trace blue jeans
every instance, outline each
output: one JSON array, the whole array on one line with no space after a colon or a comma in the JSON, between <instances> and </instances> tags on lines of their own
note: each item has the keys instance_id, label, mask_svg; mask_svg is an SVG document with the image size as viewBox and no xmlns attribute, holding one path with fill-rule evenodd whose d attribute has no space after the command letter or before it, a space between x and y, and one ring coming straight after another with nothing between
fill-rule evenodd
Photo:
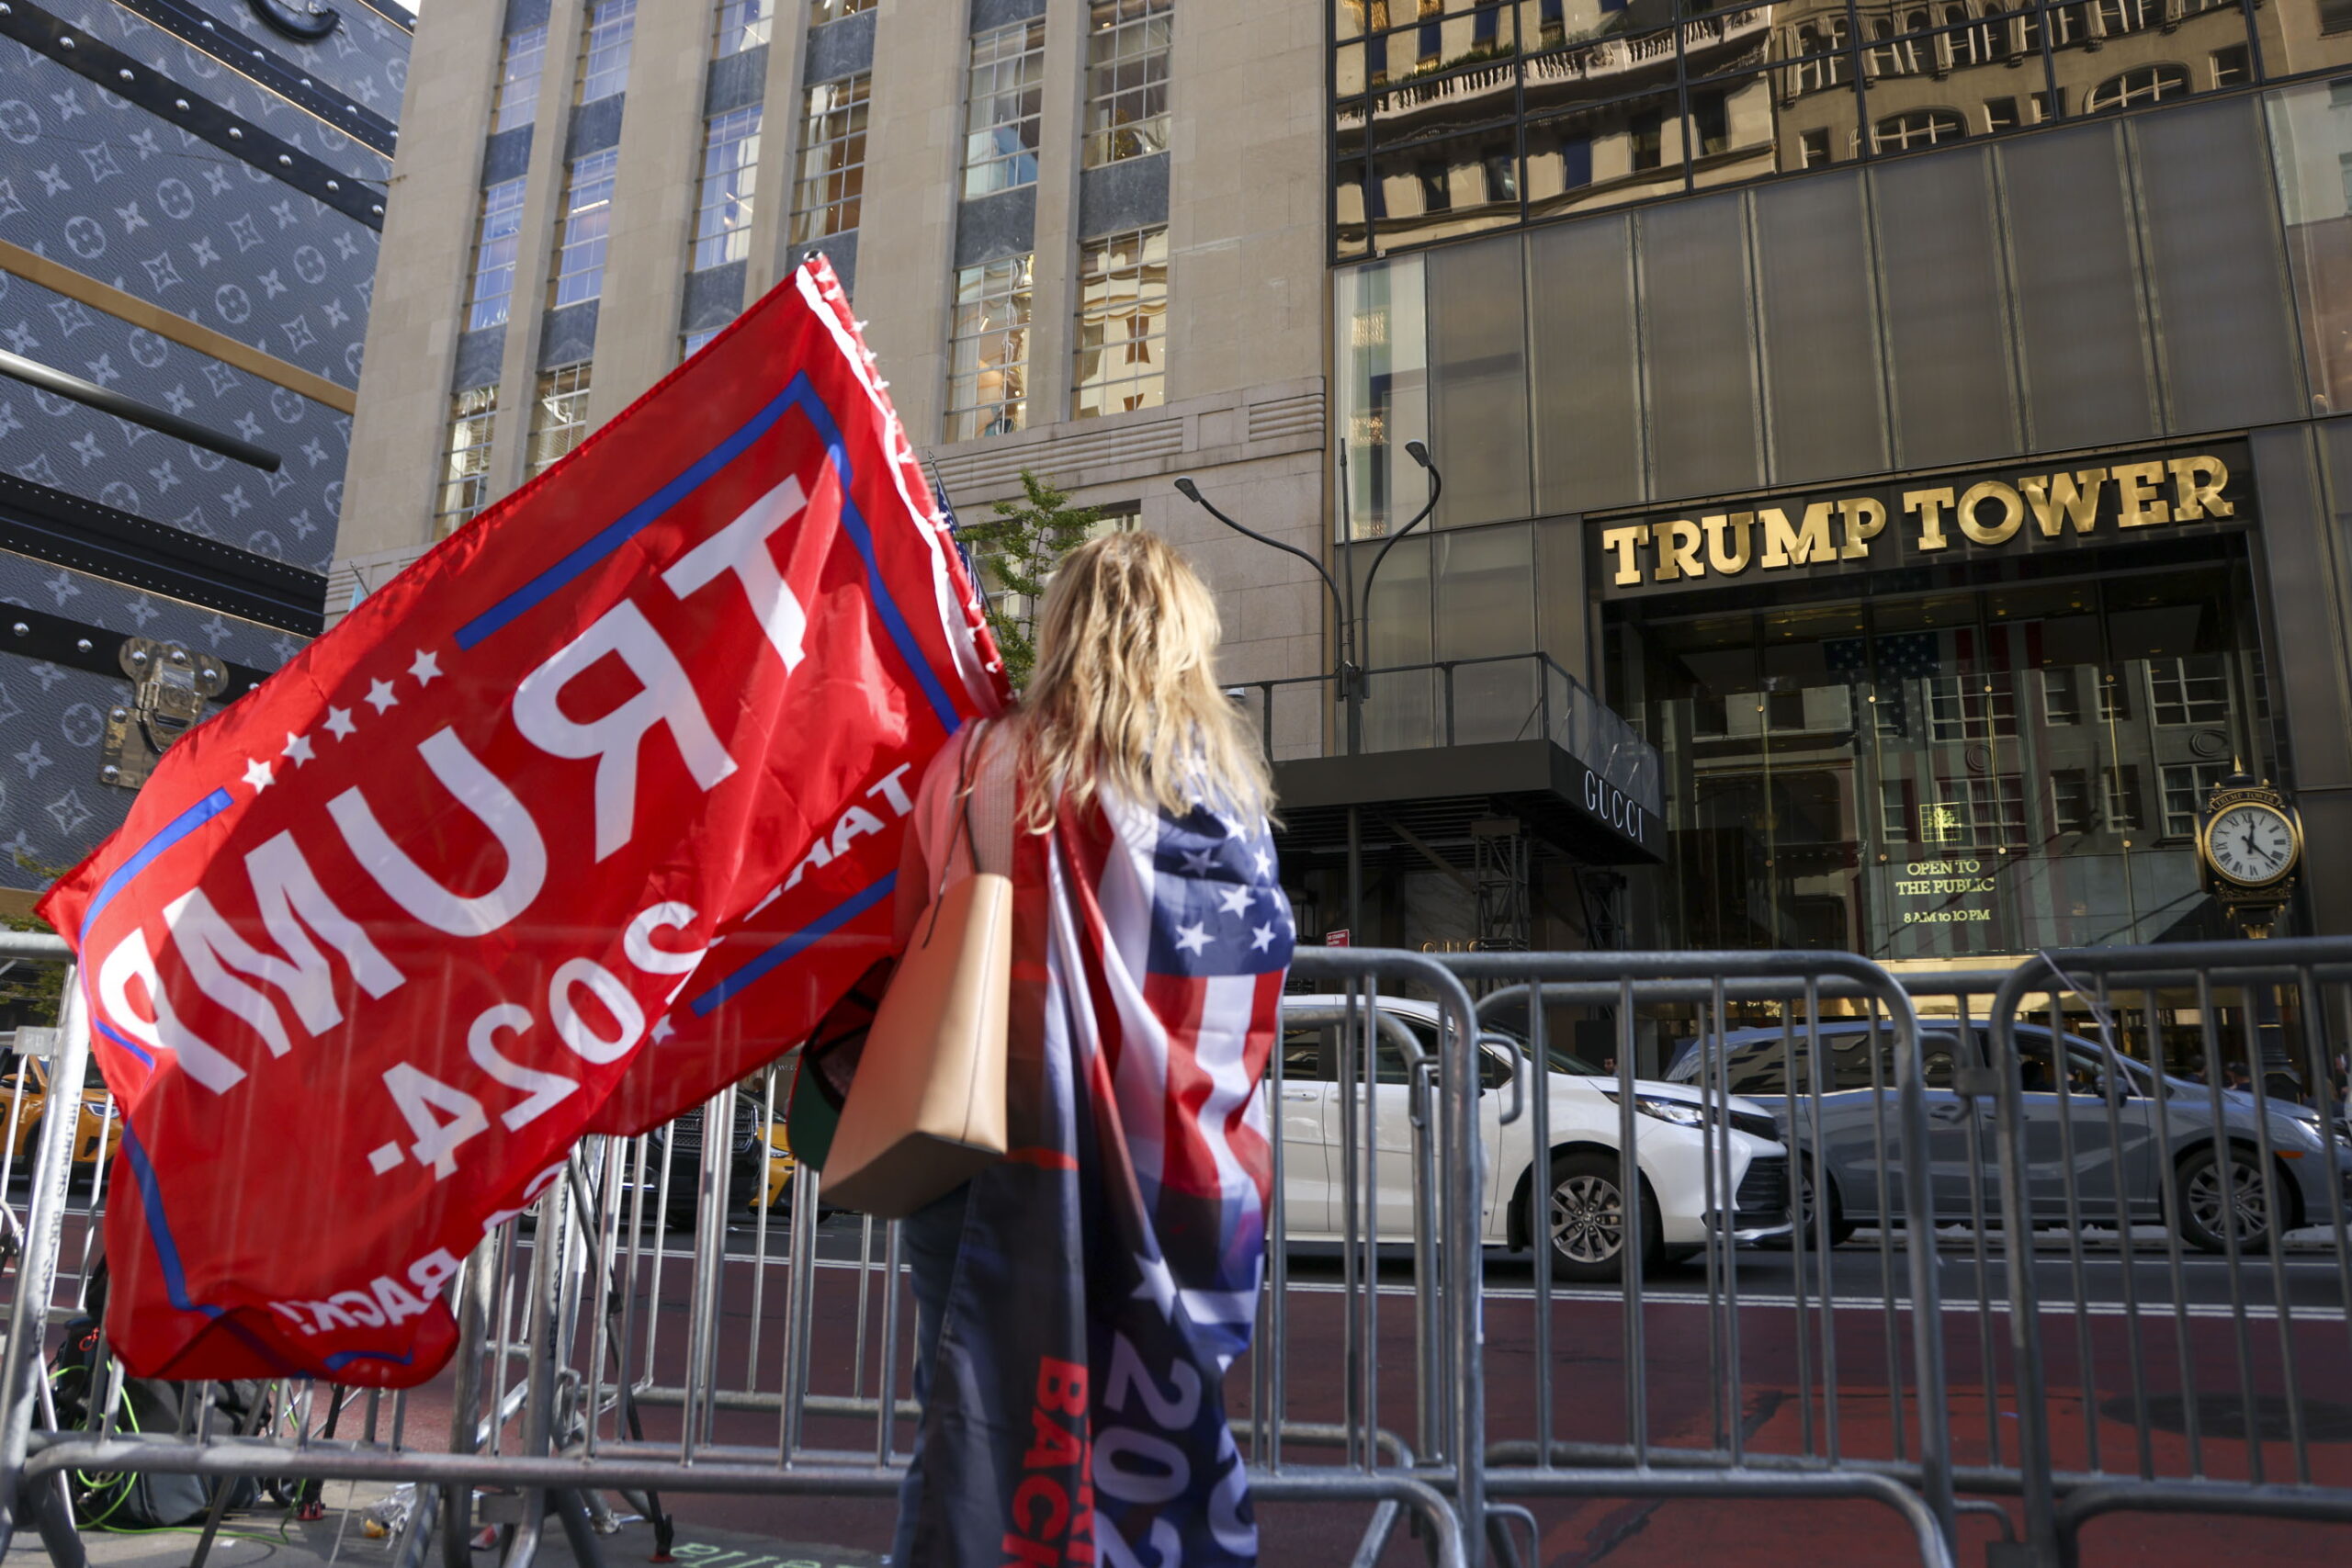
<instances>
[{"instance_id":1,"label":"blue jeans","mask_svg":"<svg viewBox=\"0 0 2352 1568\"><path fill-rule=\"evenodd\" d=\"M927 1406L945 1310L965 1230L970 1185L967 1181L901 1222L900 1241L909 1262L916 1307L916 1353L913 1375L915 1399ZM912 1533L922 1495L922 1426L919 1422L907 1475L900 1491L899 1517L891 1561L897 1568L911 1564Z\"/></svg>"}]
</instances>

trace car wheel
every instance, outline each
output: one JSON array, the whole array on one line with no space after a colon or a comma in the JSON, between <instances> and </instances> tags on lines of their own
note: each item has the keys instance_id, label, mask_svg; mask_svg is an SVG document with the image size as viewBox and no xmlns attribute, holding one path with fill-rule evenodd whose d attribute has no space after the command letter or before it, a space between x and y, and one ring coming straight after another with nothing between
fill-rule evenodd
<instances>
[{"instance_id":1,"label":"car wheel","mask_svg":"<svg viewBox=\"0 0 2352 1568\"><path fill-rule=\"evenodd\" d=\"M1840 1246L1850 1240L1858 1228L1856 1223L1845 1217L1839 1194L1833 1180L1828 1185L1827 1210L1827 1236L1830 1247ZM1815 1240L1814 1217L1814 1174L1812 1165L1808 1162L1801 1165L1798 1181L1798 1205L1796 1224L1803 1226L1807 1242Z\"/></svg>"},{"instance_id":2,"label":"car wheel","mask_svg":"<svg viewBox=\"0 0 2352 1568\"><path fill-rule=\"evenodd\" d=\"M2178 1178L2179 1229L2183 1241L2210 1253L2225 1253L2229 1247L2223 1234L2225 1213L2233 1214L2236 1244L2241 1252L2267 1247L2271 1224L2271 1197L2256 1157L2234 1146L2227 1151L2226 1175L2212 1148L2198 1149L2180 1166Z\"/></svg>"},{"instance_id":3,"label":"car wheel","mask_svg":"<svg viewBox=\"0 0 2352 1568\"><path fill-rule=\"evenodd\" d=\"M1589 1152L1559 1156L1552 1163L1552 1184L1547 1210L1553 1269L1556 1278L1576 1281L1606 1282L1621 1279L1625 1240L1625 1207L1618 1156ZM1644 1193L1641 1259L1645 1269L1659 1266L1663 1257L1662 1231L1654 1201Z\"/></svg>"}]
</instances>

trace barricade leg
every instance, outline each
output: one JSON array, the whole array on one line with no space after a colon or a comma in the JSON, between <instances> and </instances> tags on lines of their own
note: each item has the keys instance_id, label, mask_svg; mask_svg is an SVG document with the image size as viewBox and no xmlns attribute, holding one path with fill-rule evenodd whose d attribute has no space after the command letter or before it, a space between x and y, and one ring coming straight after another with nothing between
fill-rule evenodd
<instances>
[{"instance_id":1,"label":"barricade leg","mask_svg":"<svg viewBox=\"0 0 2352 1568\"><path fill-rule=\"evenodd\" d=\"M14 1535L38 1393L45 1376L46 1337L66 1198L75 1118L58 1114L43 1116L34 1161L24 1248L17 1261L17 1291L10 1308L6 1346L0 1357L0 1553L6 1553ZM77 1085L84 1080L89 1048L88 1025L74 969L66 970L60 1043L51 1068L52 1083Z\"/></svg>"}]
</instances>

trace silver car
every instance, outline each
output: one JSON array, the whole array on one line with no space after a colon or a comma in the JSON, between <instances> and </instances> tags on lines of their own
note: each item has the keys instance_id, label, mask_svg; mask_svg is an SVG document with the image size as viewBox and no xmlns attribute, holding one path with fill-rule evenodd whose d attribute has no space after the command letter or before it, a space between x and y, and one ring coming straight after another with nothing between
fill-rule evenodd
<instances>
[{"instance_id":1,"label":"silver car","mask_svg":"<svg viewBox=\"0 0 2352 1568\"><path fill-rule=\"evenodd\" d=\"M2352 1207L2352 1130L2344 1120L2273 1096L2259 1111L2251 1096L2177 1078L2075 1035L2058 1036L2064 1066L2053 1061L2050 1029L2018 1024L2028 1209L2036 1224L2065 1224L2071 1184L2075 1214L2083 1224L2113 1225L2120 1196L2132 1223L2165 1224L2168 1194L2182 1241L2207 1251L2226 1251L2223 1213L2234 1211L2240 1249L2267 1246L2274 1190L2284 1202L2283 1230L2328 1221L2331 1186ZM1707 1052L1718 1053L1709 1085L1769 1105L1800 1158L1800 1201L1809 1198L1816 1170L1825 1174L1832 1241L1880 1219L1880 1192L1900 1193L1893 1176L1905 1156L1894 1095L1891 1031L1861 1021L1824 1021L1818 1152L1808 1100L1815 1082L1805 1029L1757 1028L1686 1043L1667 1071L1668 1080L1697 1085ZM1925 1020L1922 1046L1929 1129L1926 1152L1938 1224L1997 1218L1998 1191L1993 1100L1956 1093L1954 1069L1987 1060L1989 1030ZM2276 1185L2260 1179L2261 1123L2265 1115ZM2214 1136L2217 1097L2222 1150ZM1792 1098L1799 1112L1790 1137Z\"/></svg>"}]
</instances>

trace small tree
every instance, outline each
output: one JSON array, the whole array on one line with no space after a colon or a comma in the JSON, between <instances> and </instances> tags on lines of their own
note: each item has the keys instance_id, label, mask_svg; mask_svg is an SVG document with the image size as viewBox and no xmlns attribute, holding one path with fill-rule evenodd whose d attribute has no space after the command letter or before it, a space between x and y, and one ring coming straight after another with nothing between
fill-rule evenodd
<instances>
[{"instance_id":1,"label":"small tree","mask_svg":"<svg viewBox=\"0 0 2352 1568\"><path fill-rule=\"evenodd\" d=\"M0 1014L19 1022L52 1026L58 1022L62 1002L63 966L56 964L0 964ZM0 930L50 934L50 925L34 916L0 915ZM18 852L13 857L17 866L53 884L64 869L43 864Z\"/></svg>"},{"instance_id":2,"label":"small tree","mask_svg":"<svg viewBox=\"0 0 2352 1568\"><path fill-rule=\"evenodd\" d=\"M1047 581L1061 558L1085 541L1102 515L1096 508L1069 505L1068 496L1025 468L1020 474L1024 499L1000 501L992 506L996 520L966 525L961 532L996 591L987 594L987 615L1012 687L1023 688L1035 665L1035 617Z\"/></svg>"}]
</instances>

